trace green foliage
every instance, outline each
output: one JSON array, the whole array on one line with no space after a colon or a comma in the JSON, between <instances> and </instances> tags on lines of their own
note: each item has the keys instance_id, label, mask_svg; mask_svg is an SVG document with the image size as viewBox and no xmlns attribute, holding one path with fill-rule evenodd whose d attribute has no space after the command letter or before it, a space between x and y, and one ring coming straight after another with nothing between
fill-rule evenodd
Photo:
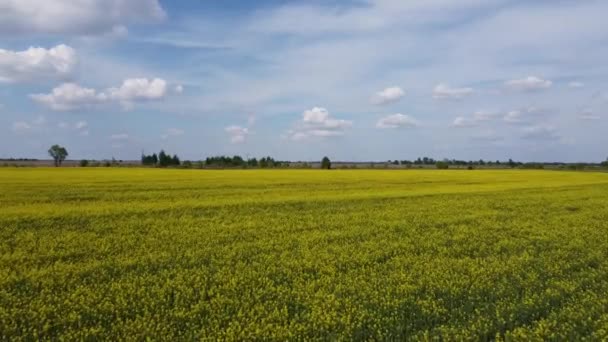
<instances>
[{"instance_id":1,"label":"green foliage","mask_svg":"<svg viewBox=\"0 0 608 342\"><path fill-rule=\"evenodd\" d=\"M79 164L80 167L85 167L89 166L89 161L85 159L84 159L80 161Z\"/></svg>"},{"instance_id":2,"label":"green foliage","mask_svg":"<svg viewBox=\"0 0 608 342\"><path fill-rule=\"evenodd\" d=\"M331 163L330 159L326 156L322 158L321 165L321 169L331 169Z\"/></svg>"},{"instance_id":3,"label":"green foliage","mask_svg":"<svg viewBox=\"0 0 608 342\"><path fill-rule=\"evenodd\" d=\"M334 173L315 170L207 170L100 168L0 168L0 339L13 341L182 340L326 340L541 341L603 341L608 335L608 173L500 170L470 172L423 170L342 170Z\"/></svg>"},{"instance_id":4,"label":"green foliage","mask_svg":"<svg viewBox=\"0 0 608 342\"><path fill-rule=\"evenodd\" d=\"M443 161L440 161L435 164L437 169L443 169L441 170L449 169L449 164L447 162Z\"/></svg>"},{"instance_id":5,"label":"green foliage","mask_svg":"<svg viewBox=\"0 0 608 342\"><path fill-rule=\"evenodd\" d=\"M240 156L236 155L232 157L226 156L207 157L205 161L205 166L212 168L244 168L248 167L253 168L272 168L281 167L283 163L275 160L270 157L265 157L260 159L259 161L255 158L245 160Z\"/></svg>"},{"instance_id":6,"label":"green foliage","mask_svg":"<svg viewBox=\"0 0 608 342\"><path fill-rule=\"evenodd\" d=\"M57 167L61 166L62 163L67 157L69 155L67 150L63 147L56 144L49 148L48 153L53 159L54 161L54 165Z\"/></svg>"}]
</instances>

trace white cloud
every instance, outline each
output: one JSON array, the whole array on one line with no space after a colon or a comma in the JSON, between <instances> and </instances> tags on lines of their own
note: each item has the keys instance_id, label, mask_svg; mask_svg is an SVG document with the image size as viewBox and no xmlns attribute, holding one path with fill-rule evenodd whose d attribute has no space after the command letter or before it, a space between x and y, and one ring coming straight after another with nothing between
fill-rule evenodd
<instances>
[{"instance_id":1,"label":"white cloud","mask_svg":"<svg viewBox=\"0 0 608 342\"><path fill-rule=\"evenodd\" d=\"M474 120L468 119L464 117L458 117L453 121L452 126L455 127L461 128L468 127L472 127L476 126L476 122Z\"/></svg>"},{"instance_id":2,"label":"white cloud","mask_svg":"<svg viewBox=\"0 0 608 342\"><path fill-rule=\"evenodd\" d=\"M46 118L43 116L39 116L34 119L30 121L17 121L12 124L12 130L16 133L23 133L28 131L39 130L45 126L47 122Z\"/></svg>"},{"instance_id":3,"label":"white cloud","mask_svg":"<svg viewBox=\"0 0 608 342\"><path fill-rule=\"evenodd\" d=\"M184 135L185 133L185 131L181 129L175 128L169 128L161 135L161 139L166 140L171 137L175 137Z\"/></svg>"},{"instance_id":4,"label":"white cloud","mask_svg":"<svg viewBox=\"0 0 608 342\"><path fill-rule=\"evenodd\" d=\"M225 131L230 135L232 144L233 143L241 143L245 141L247 137L250 133L248 128L234 125L225 128Z\"/></svg>"},{"instance_id":5,"label":"white cloud","mask_svg":"<svg viewBox=\"0 0 608 342\"><path fill-rule=\"evenodd\" d=\"M456 118L455 119L452 124L453 127L457 127L461 128L468 127L473 127L478 126L481 122L485 122L496 119L499 115L498 113L485 111L480 110L473 113L472 117L470 118L465 117L461 116Z\"/></svg>"},{"instance_id":6,"label":"white cloud","mask_svg":"<svg viewBox=\"0 0 608 342\"><path fill-rule=\"evenodd\" d=\"M32 47L23 51L15 51L0 49L0 82L20 82L37 81L48 78L64 78L72 73L77 62L75 51L70 47L62 44L49 49L38 47Z\"/></svg>"},{"instance_id":7,"label":"white cloud","mask_svg":"<svg viewBox=\"0 0 608 342\"><path fill-rule=\"evenodd\" d=\"M371 102L377 105L383 105L396 102L400 100L406 93L399 87L395 86L394 87L390 87L378 92L372 97Z\"/></svg>"},{"instance_id":8,"label":"white cloud","mask_svg":"<svg viewBox=\"0 0 608 342\"><path fill-rule=\"evenodd\" d=\"M88 124L86 121L79 121L74 124L74 128L78 133L79 135L83 136L87 136L89 135Z\"/></svg>"},{"instance_id":9,"label":"white cloud","mask_svg":"<svg viewBox=\"0 0 608 342\"><path fill-rule=\"evenodd\" d=\"M418 121L408 115L400 114L396 114L390 115L380 119L376 124L376 127L384 129L389 128L399 128L416 127L419 125Z\"/></svg>"},{"instance_id":10,"label":"white cloud","mask_svg":"<svg viewBox=\"0 0 608 342\"><path fill-rule=\"evenodd\" d=\"M588 120L590 121L595 120L599 120L602 118L599 116L594 114L592 110L585 110L578 115L579 119L584 120Z\"/></svg>"},{"instance_id":11,"label":"white cloud","mask_svg":"<svg viewBox=\"0 0 608 342\"><path fill-rule=\"evenodd\" d=\"M47 94L35 94L29 95L33 100L55 111L66 111L84 108L89 108L93 106L105 103L120 103L127 109L132 108L134 102L139 102L157 100L164 98L167 93L167 84L165 80L157 78L149 80L145 78L136 78L134 79L126 79L120 87L107 88L104 92L99 92L92 88L86 88L74 83L65 83L53 89L51 93Z\"/></svg>"},{"instance_id":12,"label":"white cloud","mask_svg":"<svg viewBox=\"0 0 608 342\"><path fill-rule=\"evenodd\" d=\"M83 35L100 34L117 31L126 24L162 20L167 16L158 0L54 0L50 1L28 0L3 1L0 7L0 32L7 35L22 34L70 34Z\"/></svg>"},{"instance_id":13,"label":"white cloud","mask_svg":"<svg viewBox=\"0 0 608 342\"><path fill-rule=\"evenodd\" d=\"M176 85L174 88L175 93L180 94L183 92L183 86L181 85Z\"/></svg>"},{"instance_id":14,"label":"white cloud","mask_svg":"<svg viewBox=\"0 0 608 342\"><path fill-rule=\"evenodd\" d=\"M567 85L571 88L582 88L586 85L584 83L576 81L572 81L574 82L571 82Z\"/></svg>"},{"instance_id":15,"label":"white cloud","mask_svg":"<svg viewBox=\"0 0 608 342\"><path fill-rule=\"evenodd\" d=\"M84 129L88 127L88 123L85 121L79 121L74 125L75 129L79 130Z\"/></svg>"},{"instance_id":16,"label":"white cloud","mask_svg":"<svg viewBox=\"0 0 608 342\"><path fill-rule=\"evenodd\" d=\"M346 129L352 127L352 121L346 120L340 120L331 118L329 113L325 108L317 107L302 112L302 119L296 123L295 128L291 130L288 130L284 137L293 140L302 140L311 137L334 137L344 135Z\"/></svg>"},{"instance_id":17,"label":"white cloud","mask_svg":"<svg viewBox=\"0 0 608 342\"><path fill-rule=\"evenodd\" d=\"M519 123L523 122L522 112L518 110L513 110L515 111L509 111L503 118L505 122L510 123Z\"/></svg>"},{"instance_id":18,"label":"white cloud","mask_svg":"<svg viewBox=\"0 0 608 342\"><path fill-rule=\"evenodd\" d=\"M528 76L527 78L511 80L504 83L509 88L513 90L524 91L534 91L551 88L553 82L534 76Z\"/></svg>"},{"instance_id":19,"label":"white cloud","mask_svg":"<svg viewBox=\"0 0 608 342\"><path fill-rule=\"evenodd\" d=\"M146 78L134 78L124 80L122 85L117 88L109 88L107 91L109 98L124 102L131 102L141 100L155 100L165 97L167 90L167 84L165 80L157 78L150 80Z\"/></svg>"},{"instance_id":20,"label":"white cloud","mask_svg":"<svg viewBox=\"0 0 608 342\"><path fill-rule=\"evenodd\" d=\"M507 112L504 116L503 120L508 123L513 124L528 123L534 119L549 113L547 109L532 106L524 108Z\"/></svg>"},{"instance_id":21,"label":"white cloud","mask_svg":"<svg viewBox=\"0 0 608 342\"><path fill-rule=\"evenodd\" d=\"M436 86L433 90L433 98L437 99L441 99L458 100L462 99L473 94L473 88L451 88L448 84L442 83Z\"/></svg>"},{"instance_id":22,"label":"white cloud","mask_svg":"<svg viewBox=\"0 0 608 342\"><path fill-rule=\"evenodd\" d=\"M15 132L21 132L29 130L33 127L28 123L24 121L17 121L19 122L14 122L12 126L12 130Z\"/></svg>"},{"instance_id":23,"label":"white cloud","mask_svg":"<svg viewBox=\"0 0 608 342\"><path fill-rule=\"evenodd\" d=\"M107 96L103 93L98 94L95 89L82 87L74 83L65 83L53 89L51 93L47 94L35 94L29 95L33 100L55 111L65 111L88 107L107 101Z\"/></svg>"},{"instance_id":24,"label":"white cloud","mask_svg":"<svg viewBox=\"0 0 608 342\"><path fill-rule=\"evenodd\" d=\"M557 131L555 127L548 125L535 125L537 126L532 126L524 128L522 138L530 140L556 140L560 138L560 136Z\"/></svg>"}]
</instances>

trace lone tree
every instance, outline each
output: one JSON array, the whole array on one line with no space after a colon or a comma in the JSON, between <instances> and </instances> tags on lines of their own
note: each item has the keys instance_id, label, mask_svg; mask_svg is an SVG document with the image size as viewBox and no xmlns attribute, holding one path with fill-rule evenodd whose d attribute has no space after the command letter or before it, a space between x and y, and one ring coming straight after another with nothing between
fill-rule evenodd
<instances>
[{"instance_id":1,"label":"lone tree","mask_svg":"<svg viewBox=\"0 0 608 342\"><path fill-rule=\"evenodd\" d=\"M48 151L49 155L54 159L54 163L55 167L56 167L60 166L63 161L65 160L68 155L68 154L67 150L63 147L56 144L55 143Z\"/></svg>"},{"instance_id":2,"label":"lone tree","mask_svg":"<svg viewBox=\"0 0 608 342\"><path fill-rule=\"evenodd\" d=\"M324 169L331 169L331 163L330 159L326 156L322 159L321 164L321 168Z\"/></svg>"}]
</instances>

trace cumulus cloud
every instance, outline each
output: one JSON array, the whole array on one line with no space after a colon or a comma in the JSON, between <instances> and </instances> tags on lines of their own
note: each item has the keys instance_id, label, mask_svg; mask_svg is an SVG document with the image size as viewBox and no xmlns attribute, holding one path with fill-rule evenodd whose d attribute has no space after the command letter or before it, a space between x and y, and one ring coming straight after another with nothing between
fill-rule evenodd
<instances>
[{"instance_id":1,"label":"cumulus cloud","mask_svg":"<svg viewBox=\"0 0 608 342\"><path fill-rule=\"evenodd\" d=\"M398 114L389 115L385 117L380 119L376 124L377 128L385 129L390 128L402 128L415 127L419 126L418 121L408 115L397 113Z\"/></svg>"},{"instance_id":2,"label":"cumulus cloud","mask_svg":"<svg viewBox=\"0 0 608 342\"><path fill-rule=\"evenodd\" d=\"M390 87L378 92L372 97L371 102L377 105L383 105L393 103L398 101L406 94L400 87L394 86L395 87Z\"/></svg>"},{"instance_id":3,"label":"cumulus cloud","mask_svg":"<svg viewBox=\"0 0 608 342\"><path fill-rule=\"evenodd\" d=\"M109 98L123 102L131 102L141 100L155 100L163 98L167 92L167 84L165 80L158 78L150 80L146 78L134 78L124 80L122 85L117 88L109 88L107 91Z\"/></svg>"},{"instance_id":4,"label":"cumulus cloud","mask_svg":"<svg viewBox=\"0 0 608 342\"><path fill-rule=\"evenodd\" d=\"M241 143L245 141L247 137L250 133L248 128L234 125L225 128L225 131L230 135L232 144L233 143Z\"/></svg>"},{"instance_id":5,"label":"cumulus cloud","mask_svg":"<svg viewBox=\"0 0 608 342\"><path fill-rule=\"evenodd\" d=\"M346 120L340 120L331 118L329 113L325 108L317 107L302 112L302 119L297 122L294 129L288 131L283 137L293 140L301 140L312 137L331 137L342 136L348 128L352 127L352 121Z\"/></svg>"},{"instance_id":6,"label":"cumulus cloud","mask_svg":"<svg viewBox=\"0 0 608 342\"><path fill-rule=\"evenodd\" d=\"M477 111L473 113L471 118L464 117L462 116L458 117L453 121L452 126L461 128L468 127L474 127L479 125L480 123L496 119L499 114L497 113L485 111Z\"/></svg>"},{"instance_id":7,"label":"cumulus cloud","mask_svg":"<svg viewBox=\"0 0 608 342\"><path fill-rule=\"evenodd\" d=\"M525 127L523 130L522 138L530 140L558 140L560 137L555 127L548 125L537 125L535 126Z\"/></svg>"},{"instance_id":8,"label":"cumulus cloud","mask_svg":"<svg viewBox=\"0 0 608 342\"><path fill-rule=\"evenodd\" d=\"M549 113L549 110L533 106L522 108L523 109L513 110L508 112L503 116L503 120L508 123L513 124L529 123L536 118L540 117Z\"/></svg>"},{"instance_id":9,"label":"cumulus cloud","mask_svg":"<svg viewBox=\"0 0 608 342\"><path fill-rule=\"evenodd\" d=\"M475 121L464 117L456 117L451 126L461 128L468 127L473 127L477 125Z\"/></svg>"},{"instance_id":10,"label":"cumulus cloud","mask_svg":"<svg viewBox=\"0 0 608 342\"><path fill-rule=\"evenodd\" d=\"M68 111L77 109L88 108L97 105L107 103L120 103L126 108L130 108L134 102L140 102L163 99L167 94L167 84L165 80L157 78L150 80L143 78L126 79L120 87L109 88L102 92L99 92L92 88L86 88L74 83L65 83L53 89L51 93L47 94L31 94L30 97L38 103L56 111Z\"/></svg>"},{"instance_id":11,"label":"cumulus cloud","mask_svg":"<svg viewBox=\"0 0 608 342\"><path fill-rule=\"evenodd\" d=\"M82 87L74 83L65 83L53 89L51 93L47 94L31 94L30 98L42 105L56 111L67 111L87 107L107 101L107 96L103 93L98 93L95 89Z\"/></svg>"},{"instance_id":12,"label":"cumulus cloud","mask_svg":"<svg viewBox=\"0 0 608 342\"><path fill-rule=\"evenodd\" d=\"M166 140L170 138L170 137L174 137L181 136L185 134L185 131L181 129L175 128L169 128L161 135L161 139Z\"/></svg>"},{"instance_id":13,"label":"cumulus cloud","mask_svg":"<svg viewBox=\"0 0 608 342\"><path fill-rule=\"evenodd\" d=\"M20 82L37 81L41 79L56 78L64 78L72 73L77 63L76 54L73 48L62 44L49 49L38 47L30 47L29 49L21 51L15 51L0 49L0 82Z\"/></svg>"},{"instance_id":14,"label":"cumulus cloud","mask_svg":"<svg viewBox=\"0 0 608 342\"><path fill-rule=\"evenodd\" d=\"M0 13L0 34L69 34L82 35L103 34L109 32L114 32L127 24L161 20L165 18L166 14L158 0L57 0L49 1L27 0L19 0L17 1L3 1Z\"/></svg>"},{"instance_id":15,"label":"cumulus cloud","mask_svg":"<svg viewBox=\"0 0 608 342\"><path fill-rule=\"evenodd\" d=\"M464 98L473 94L474 90L471 88L451 88L448 84L442 83L436 86L433 90L433 98L443 100L443 99L452 100L460 100Z\"/></svg>"},{"instance_id":16,"label":"cumulus cloud","mask_svg":"<svg viewBox=\"0 0 608 342\"><path fill-rule=\"evenodd\" d=\"M518 79L512 80L505 82L505 86L512 90L523 91L535 91L549 88L553 85L552 81L547 80L534 76L529 76L522 79Z\"/></svg>"}]
</instances>

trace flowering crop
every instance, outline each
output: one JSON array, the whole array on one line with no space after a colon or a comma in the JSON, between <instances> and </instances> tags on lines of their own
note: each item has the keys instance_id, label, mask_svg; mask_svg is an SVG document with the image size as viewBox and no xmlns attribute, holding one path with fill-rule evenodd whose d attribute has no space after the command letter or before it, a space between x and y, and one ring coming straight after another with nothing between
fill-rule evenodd
<instances>
[{"instance_id":1,"label":"flowering crop","mask_svg":"<svg viewBox=\"0 0 608 342\"><path fill-rule=\"evenodd\" d=\"M223 340L432 340L602 340L608 337L608 174L547 171L313 170L265 170L221 171L142 169L0 169L0 340L120 340L127 339L192 340L196 339Z\"/></svg>"}]
</instances>

